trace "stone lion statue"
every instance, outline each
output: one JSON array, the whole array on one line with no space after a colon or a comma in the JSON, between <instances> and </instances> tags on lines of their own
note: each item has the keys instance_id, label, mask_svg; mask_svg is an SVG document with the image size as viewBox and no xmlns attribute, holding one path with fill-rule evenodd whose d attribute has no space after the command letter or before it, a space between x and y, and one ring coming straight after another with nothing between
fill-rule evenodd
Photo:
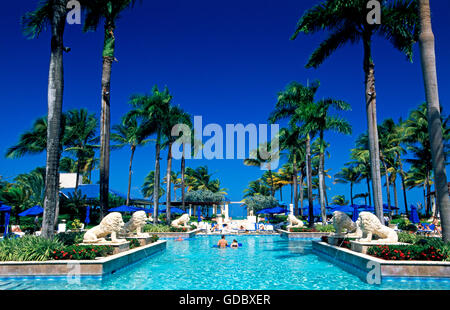
<instances>
[{"instance_id":1,"label":"stone lion statue","mask_svg":"<svg viewBox=\"0 0 450 310\"><path fill-rule=\"evenodd\" d=\"M133 235L134 231L136 236L141 237L149 237L149 234L145 233L142 233L142 228L146 223L148 220L148 218L145 211L136 211L138 212L134 212L131 218L124 226L121 232L122 234L127 235Z\"/></svg>"},{"instance_id":2,"label":"stone lion statue","mask_svg":"<svg viewBox=\"0 0 450 310\"><path fill-rule=\"evenodd\" d=\"M112 212L103 218L100 224L88 230L85 234L83 239L83 243L96 243L107 242L105 238L109 235L111 235L111 243L117 243L127 241L123 239L117 239L117 234L121 231L124 226L124 223L121 214L117 212Z\"/></svg>"},{"instance_id":3,"label":"stone lion statue","mask_svg":"<svg viewBox=\"0 0 450 310\"><path fill-rule=\"evenodd\" d=\"M355 232L357 230L357 226L347 214L341 211L336 211L334 212L333 213L332 222L335 229L335 236L342 235L342 234L345 228L347 234Z\"/></svg>"},{"instance_id":4,"label":"stone lion statue","mask_svg":"<svg viewBox=\"0 0 450 310\"><path fill-rule=\"evenodd\" d=\"M379 239L375 241L378 243L398 243L398 236L396 232L392 229L384 225L383 226L377 216L369 212L361 212L358 219L358 223L357 223L360 228L362 232L363 238L359 239L360 242L372 242L373 235L379 236Z\"/></svg>"},{"instance_id":5,"label":"stone lion statue","mask_svg":"<svg viewBox=\"0 0 450 310\"><path fill-rule=\"evenodd\" d=\"M293 215L291 214L289 214L288 217L288 223L287 228L300 228L304 226L304 225L303 221L300 220Z\"/></svg>"},{"instance_id":6,"label":"stone lion statue","mask_svg":"<svg viewBox=\"0 0 450 310\"><path fill-rule=\"evenodd\" d=\"M186 228L188 227L188 223L190 219L190 218L189 214L183 214L182 216L178 218L173 221L172 220L171 226L177 228Z\"/></svg>"}]
</instances>

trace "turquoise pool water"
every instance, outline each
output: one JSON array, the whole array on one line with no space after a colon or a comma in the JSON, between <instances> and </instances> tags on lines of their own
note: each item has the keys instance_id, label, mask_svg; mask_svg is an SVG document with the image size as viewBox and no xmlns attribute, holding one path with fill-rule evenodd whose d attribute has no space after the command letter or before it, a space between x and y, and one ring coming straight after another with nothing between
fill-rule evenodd
<instances>
[{"instance_id":1,"label":"turquoise pool water","mask_svg":"<svg viewBox=\"0 0 450 310\"><path fill-rule=\"evenodd\" d=\"M388 282L380 286L366 284L357 277L312 253L311 240L291 240L283 239L278 236L240 236L236 239L244 245L240 249L219 249L211 247L219 241L219 236L196 236L198 237L180 242L169 240L165 251L120 271L103 279L82 279L80 284L69 284L66 279L54 280L0 280L0 289L53 289L138 290L195 290L256 290L260 289L277 290L336 290L357 289L361 290L372 289L450 289L450 282L411 281L403 282ZM232 242L233 236L228 236L228 240Z\"/></svg>"}]
</instances>

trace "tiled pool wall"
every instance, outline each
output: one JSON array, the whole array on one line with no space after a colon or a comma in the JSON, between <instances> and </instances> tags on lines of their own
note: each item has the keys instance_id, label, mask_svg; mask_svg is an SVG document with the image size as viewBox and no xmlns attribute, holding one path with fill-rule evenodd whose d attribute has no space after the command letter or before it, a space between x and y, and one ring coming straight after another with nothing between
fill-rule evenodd
<instances>
[{"instance_id":1,"label":"tiled pool wall","mask_svg":"<svg viewBox=\"0 0 450 310\"><path fill-rule=\"evenodd\" d=\"M436 281L441 281L450 282L450 262L414 261L388 261L379 259L365 254L357 253L353 251L335 246L330 245L326 243L318 241L313 241L312 246L314 253L323 258L335 264L346 271L358 276L362 280L367 282L374 272L375 268L380 267L379 271L381 278L381 282L388 281Z\"/></svg>"}]
</instances>

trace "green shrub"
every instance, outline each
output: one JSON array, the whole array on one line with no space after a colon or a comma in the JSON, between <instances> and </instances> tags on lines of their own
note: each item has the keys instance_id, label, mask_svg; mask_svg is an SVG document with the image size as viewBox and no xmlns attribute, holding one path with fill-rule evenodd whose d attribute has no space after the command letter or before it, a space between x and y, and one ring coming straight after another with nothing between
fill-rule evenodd
<instances>
[{"instance_id":1,"label":"green shrub","mask_svg":"<svg viewBox=\"0 0 450 310\"><path fill-rule=\"evenodd\" d=\"M131 249L141 246L139 241L136 239L129 239L128 241L130 242L129 247Z\"/></svg>"},{"instance_id":2,"label":"green shrub","mask_svg":"<svg viewBox=\"0 0 450 310\"><path fill-rule=\"evenodd\" d=\"M143 228L143 232L170 232L170 226L161 224L146 224Z\"/></svg>"},{"instance_id":3,"label":"green shrub","mask_svg":"<svg viewBox=\"0 0 450 310\"><path fill-rule=\"evenodd\" d=\"M151 238L151 243L153 243L159 240L159 237L156 235L152 235Z\"/></svg>"},{"instance_id":4,"label":"green shrub","mask_svg":"<svg viewBox=\"0 0 450 310\"><path fill-rule=\"evenodd\" d=\"M316 225L315 228L317 231L322 232L335 232L335 230L334 226L330 224L331 225Z\"/></svg>"},{"instance_id":5,"label":"green shrub","mask_svg":"<svg viewBox=\"0 0 450 310\"><path fill-rule=\"evenodd\" d=\"M406 231L410 231L415 232L417 231L417 227L408 220L406 219L401 219L398 224L398 229Z\"/></svg>"},{"instance_id":6,"label":"green shrub","mask_svg":"<svg viewBox=\"0 0 450 310\"><path fill-rule=\"evenodd\" d=\"M52 239L46 239L35 236L27 236L27 235L20 238L2 240L0 243L0 261L44 261L49 260L53 252L58 249L64 247L64 244L56 238Z\"/></svg>"},{"instance_id":7,"label":"green shrub","mask_svg":"<svg viewBox=\"0 0 450 310\"><path fill-rule=\"evenodd\" d=\"M64 233L60 233L56 235L56 238L63 243L63 244L68 246L76 244L81 243L83 242L84 232L66 232Z\"/></svg>"},{"instance_id":8,"label":"green shrub","mask_svg":"<svg viewBox=\"0 0 450 310\"><path fill-rule=\"evenodd\" d=\"M302 228L296 227L298 228L290 228L289 231L292 232L319 232L315 229L317 228L300 227Z\"/></svg>"}]
</instances>

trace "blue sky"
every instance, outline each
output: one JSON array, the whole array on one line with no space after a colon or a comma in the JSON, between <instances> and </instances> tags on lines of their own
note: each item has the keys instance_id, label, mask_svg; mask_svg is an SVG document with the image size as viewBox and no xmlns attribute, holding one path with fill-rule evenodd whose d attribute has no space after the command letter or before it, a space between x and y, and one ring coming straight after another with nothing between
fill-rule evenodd
<instances>
[{"instance_id":1,"label":"blue sky","mask_svg":"<svg viewBox=\"0 0 450 310\"><path fill-rule=\"evenodd\" d=\"M124 13L117 26L116 37L116 56L120 62L113 64L111 94L112 124L118 123L122 115L129 110L128 99L131 94L150 92L153 85L168 86L174 97L173 103L179 105L189 113L202 116L204 124L217 123L225 128L225 124L263 124L276 103L277 93L293 80L303 83L317 79L321 81L318 97L332 97L345 100L351 104L353 111L342 114L353 124L353 135L345 136L328 133L325 139L331 143L331 158L326 160L326 168L334 175L349 159L349 151L358 135L366 130L362 60L362 45L349 45L336 52L317 70L304 68L307 58L325 35L300 36L294 41L289 40L303 11L318 2L313 0L243 1L231 0L224 2L199 0L187 1L178 0L148 1ZM30 128L35 119L47 113L47 88L49 53L49 33L44 33L38 40L29 40L23 37L19 21L24 12L35 8L35 0L22 0L3 4L0 22L0 36L4 45L0 52L1 69L0 80L1 124L0 175L9 178L45 165L45 154L13 160L5 159L3 155L8 147L16 143L21 133ZM373 54L376 67L377 113L379 122L386 118L406 118L409 111L424 101L424 93L418 46L414 50L414 63L409 63L403 55L382 39L375 39L373 46ZM64 110L83 107L100 116L100 96L102 31L82 33L80 25L67 25L64 43L73 50L64 57L65 73ZM433 29L435 33L441 105L449 112L450 59L447 54L450 47L449 25L450 5L448 1L434 0L432 4ZM206 164L227 190L232 201L240 200L248 183L262 175L257 168L243 166L242 160L190 160L186 165L195 167ZM135 157L132 196L140 196L140 188L147 173L154 168L154 145L138 149ZM128 171L129 149L112 152L111 161L111 188L126 192ZM328 195L345 194L348 198L349 188L345 185L335 185L328 179L326 184L332 188ZM421 190L409 191L409 203L422 201ZM355 193L365 191L365 183L355 188ZM287 186L284 190L285 201L290 197L290 190ZM174 160L173 169L179 170L180 162ZM163 159L162 172L167 167ZM402 200L399 191L399 203L403 206Z\"/></svg>"}]
</instances>

